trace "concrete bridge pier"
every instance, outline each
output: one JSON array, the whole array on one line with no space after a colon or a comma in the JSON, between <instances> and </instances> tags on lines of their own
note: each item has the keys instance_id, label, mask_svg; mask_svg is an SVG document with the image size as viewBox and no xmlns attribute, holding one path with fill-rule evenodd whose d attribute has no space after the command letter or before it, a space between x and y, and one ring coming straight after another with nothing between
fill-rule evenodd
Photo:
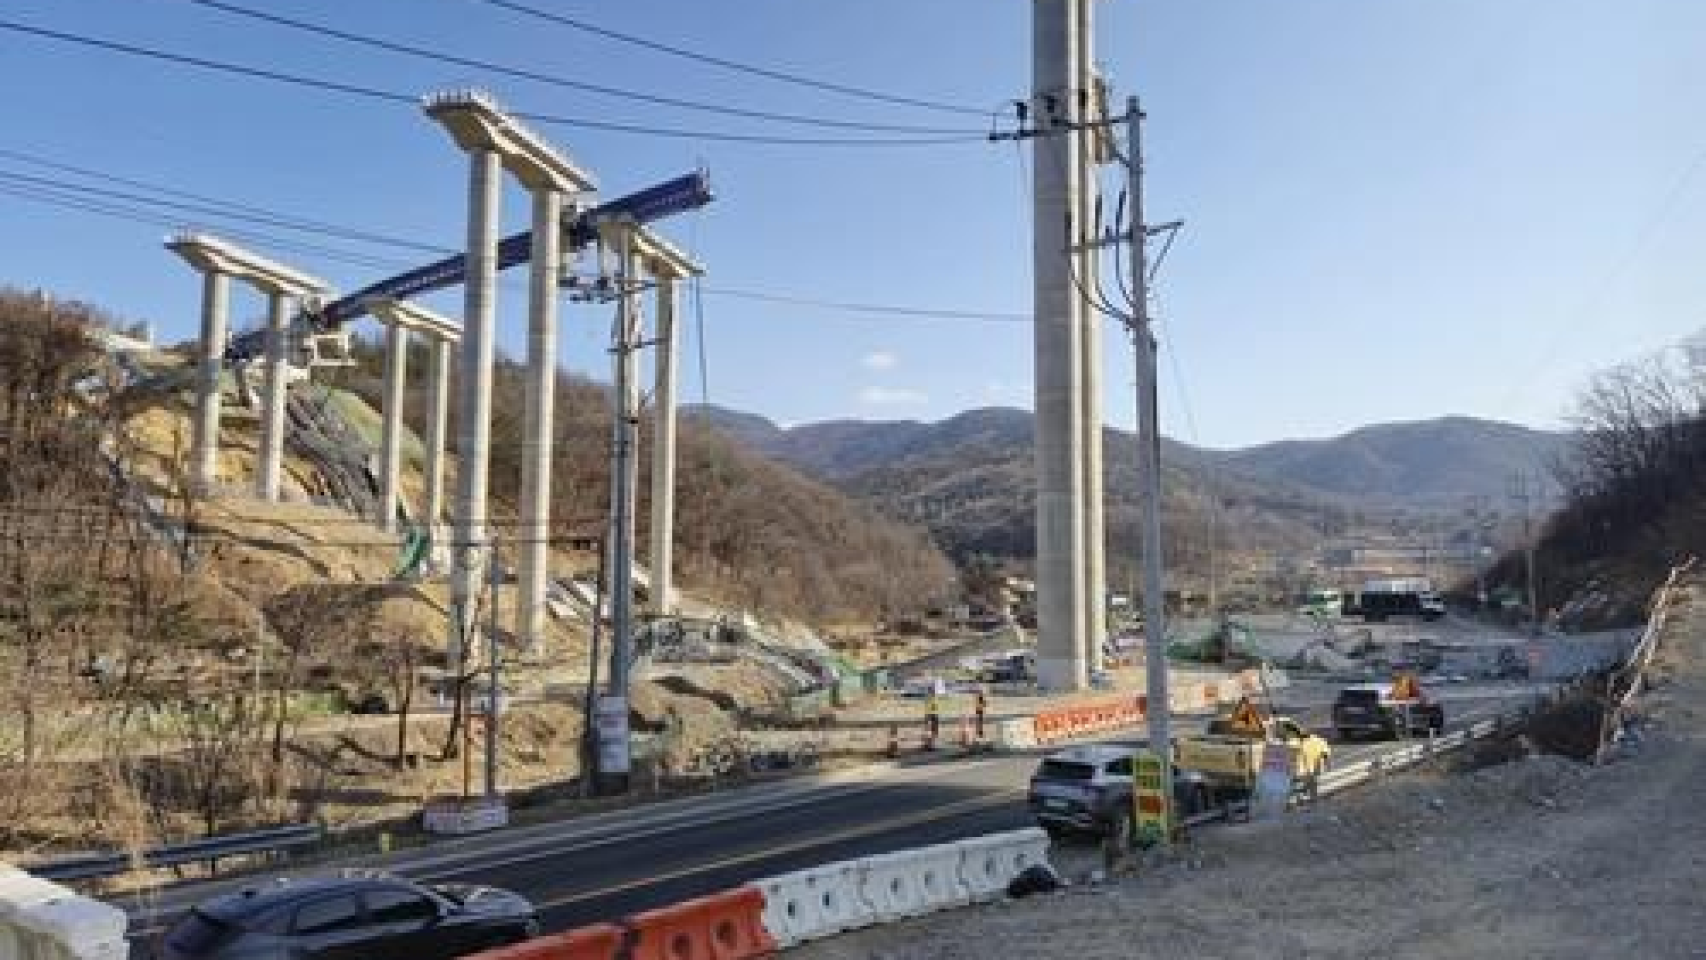
<instances>
[{"instance_id":1,"label":"concrete bridge pier","mask_svg":"<svg viewBox=\"0 0 1706 960\"><path fill-rule=\"evenodd\" d=\"M655 326L653 441L652 453L650 538L648 556L651 578L651 607L654 613L666 615L676 612L676 600L673 579L674 492L676 468L677 388L678 375L677 332L680 281L703 274L703 267L652 231L640 229L635 232L636 250L646 270L654 278Z\"/></svg>"},{"instance_id":2,"label":"concrete bridge pier","mask_svg":"<svg viewBox=\"0 0 1706 960\"><path fill-rule=\"evenodd\" d=\"M501 110L489 96L476 92L455 92L428 97L424 112L443 126L470 159L469 208L465 280L464 338L461 347L461 424L460 463L452 549L452 612L447 645L451 670L460 671L467 644L473 636L484 563L493 562L488 512L489 443L495 337L495 289L501 172L506 169L535 194L583 192L596 188L593 180L543 139ZM529 452L529 461L550 457L549 445ZM538 292L537 270L556 267L535 263L535 300ZM537 517L524 517L524 530L536 526ZM526 472L539 477L537 464L531 462ZM553 271L550 298L557 296Z\"/></svg>"},{"instance_id":3,"label":"concrete bridge pier","mask_svg":"<svg viewBox=\"0 0 1706 960\"><path fill-rule=\"evenodd\" d=\"M204 495L215 489L221 405L220 378L224 366L228 321L228 280L235 279L246 282L269 297L266 380L261 415L260 453L256 481L257 496L271 503L279 498L290 335L287 307L290 302L318 300L331 290L323 281L281 265L221 239L201 234L181 234L170 239L165 246L205 276L190 484Z\"/></svg>"}]
</instances>

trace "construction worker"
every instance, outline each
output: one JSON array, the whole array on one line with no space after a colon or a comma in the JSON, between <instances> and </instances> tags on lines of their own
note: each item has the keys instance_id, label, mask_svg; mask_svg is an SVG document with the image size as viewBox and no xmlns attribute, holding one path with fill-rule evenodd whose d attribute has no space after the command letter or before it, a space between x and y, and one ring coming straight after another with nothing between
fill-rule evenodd
<instances>
[{"instance_id":1,"label":"construction worker","mask_svg":"<svg viewBox=\"0 0 1706 960\"><path fill-rule=\"evenodd\" d=\"M934 750L940 733L940 708L938 695L933 690L927 699L926 710L926 735L925 750Z\"/></svg>"}]
</instances>

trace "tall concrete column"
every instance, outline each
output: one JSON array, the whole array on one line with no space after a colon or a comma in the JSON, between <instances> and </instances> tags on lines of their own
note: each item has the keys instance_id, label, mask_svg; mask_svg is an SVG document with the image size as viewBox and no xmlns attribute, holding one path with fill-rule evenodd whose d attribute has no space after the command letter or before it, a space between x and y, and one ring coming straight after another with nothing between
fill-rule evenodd
<instances>
[{"instance_id":1,"label":"tall concrete column","mask_svg":"<svg viewBox=\"0 0 1706 960\"><path fill-rule=\"evenodd\" d=\"M216 269L203 272L203 293L200 346L196 384L196 415L193 432L192 485L203 493L211 492L217 480L217 467L222 399L220 384L227 335L230 279Z\"/></svg>"},{"instance_id":2,"label":"tall concrete column","mask_svg":"<svg viewBox=\"0 0 1706 960\"><path fill-rule=\"evenodd\" d=\"M1082 466L1085 568L1085 631L1087 667L1091 673L1103 670L1103 642L1106 637L1105 499L1103 470L1102 315L1087 295L1079 298L1081 322L1080 362L1081 370ZM1089 245L1095 240L1098 188L1096 138L1111 132L1099 129L1080 131L1078 148L1081 185L1078 221L1080 279L1085 292L1099 290L1099 253ZM1090 122L1104 119L1093 95L1096 83L1094 60L1094 0L1077 0L1078 88L1089 96Z\"/></svg>"},{"instance_id":3,"label":"tall concrete column","mask_svg":"<svg viewBox=\"0 0 1706 960\"><path fill-rule=\"evenodd\" d=\"M404 326L393 323L387 325L385 335L381 469L381 525L388 533L398 530L398 514L401 503L401 455L407 373L407 354L409 343L409 332Z\"/></svg>"},{"instance_id":4,"label":"tall concrete column","mask_svg":"<svg viewBox=\"0 0 1706 960\"><path fill-rule=\"evenodd\" d=\"M269 291L269 301L264 392L262 398L260 450L256 494L265 502L277 502L279 498L285 424L287 353L287 295L282 291Z\"/></svg>"},{"instance_id":5,"label":"tall concrete column","mask_svg":"<svg viewBox=\"0 0 1706 960\"><path fill-rule=\"evenodd\" d=\"M1033 241L1036 444L1038 491L1036 532L1038 629L1037 662L1039 684L1051 690L1073 690L1087 687L1084 601L1085 597L1081 382L1081 328L1075 306L1079 298L1071 277L1071 252L1078 206L1077 138L1064 125L1076 121L1076 0L1033 0L1033 112L1042 135L1034 139Z\"/></svg>"},{"instance_id":6,"label":"tall concrete column","mask_svg":"<svg viewBox=\"0 0 1706 960\"><path fill-rule=\"evenodd\" d=\"M472 641L475 632L483 566L487 551L489 445L495 339L495 290L501 173L500 157L495 151L476 147L468 151L470 165L463 337L460 352L459 452L458 489L452 548L452 612L448 653L451 670L460 671L465 653L464 645Z\"/></svg>"},{"instance_id":7,"label":"tall concrete column","mask_svg":"<svg viewBox=\"0 0 1706 960\"><path fill-rule=\"evenodd\" d=\"M655 294L656 310L653 454L651 478L651 513L649 558L652 583L652 604L656 613L667 615L674 613L675 603L672 572L676 431L677 416L676 403L677 374L676 319L678 304L677 277L668 270L658 273Z\"/></svg>"},{"instance_id":8,"label":"tall concrete column","mask_svg":"<svg viewBox=\"0 0 1706 960\"><path fill-rule=\"evenodd\" d=\"M519 597L516 628L519 638L531 651L540 652L544 641L548 574L551 485L554 432L554 404L557 375L557 294L561 256L561 233L562 193L551 189L534 190L531 255L529 341L521 504Z\"/></svg>"},{"instance_id":9,"label":"tall concrete column","mask_svg":"<svg viewBox=\"0 0 1706 960\"><path fill-rule=\"evenodd\" d=\"M445 453L451 374L452 342L440 337L429 337L429 391L426 413L426 423L424 476L425 486L423 517L429 528L438 524L443 518L445 475Z\"/></svg>"}]
</instances>

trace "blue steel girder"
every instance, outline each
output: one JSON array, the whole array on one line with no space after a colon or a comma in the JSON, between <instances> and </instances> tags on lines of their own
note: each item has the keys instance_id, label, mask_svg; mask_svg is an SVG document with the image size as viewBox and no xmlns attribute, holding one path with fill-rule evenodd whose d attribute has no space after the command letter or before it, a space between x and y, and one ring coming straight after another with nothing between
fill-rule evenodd
<instances>
[{"instance_id":1,"label":"blue steel girder","mask_svg":"<svg viewBox=\"0 0 1706 960\"><path fill-rule=\"evenodd\" d=\"M694 172L565 217L566 247L570 252L582 249L597 241L599 222L620 218L644 224L704 206L714 199L706 172ZM466 277L465 256L460 253L366 286L325 306L316 313L301 314L292 324L292 330L301 333L328 333L366 314L368 301L379 298L407 299L463 283ZM496 265L500 271L527 262L531 256L532 234L528 230L499 240ZM265 330L258 330L233 338L225 351L226 362L244 362L265 354Z\"/></svg>"}]
</instances>

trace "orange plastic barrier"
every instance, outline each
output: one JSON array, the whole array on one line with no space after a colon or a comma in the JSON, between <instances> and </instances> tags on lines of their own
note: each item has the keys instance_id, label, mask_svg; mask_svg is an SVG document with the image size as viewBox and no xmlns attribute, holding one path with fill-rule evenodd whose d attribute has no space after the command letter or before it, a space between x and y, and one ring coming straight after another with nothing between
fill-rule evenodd
<instances>
[{"instance_id":1,"label":"orange plastic barrier","mask_svg":"<svg viewBox=\"0 0 1706 960\"><path fill-rule=\"evenodd\" d=\"M633 915L624 922L637 935L630 956L633 960L740 960L768 955L775 952L776 944L763 926L761 916L764 906L763 892L749 886Z\"/></svg>"},{"instance_id":2,"label":"orange plastic barrier","mask_svg":"<svg viewBox=\"0 0 1706 960\"><path fill-rule=\"evenodd\" d=\"M480 952L471 956L466 960L616 960L620 953L625 934L622 928L613 924L598 924L537 938L518 944Z\"/></svg>"}]
</instances>

